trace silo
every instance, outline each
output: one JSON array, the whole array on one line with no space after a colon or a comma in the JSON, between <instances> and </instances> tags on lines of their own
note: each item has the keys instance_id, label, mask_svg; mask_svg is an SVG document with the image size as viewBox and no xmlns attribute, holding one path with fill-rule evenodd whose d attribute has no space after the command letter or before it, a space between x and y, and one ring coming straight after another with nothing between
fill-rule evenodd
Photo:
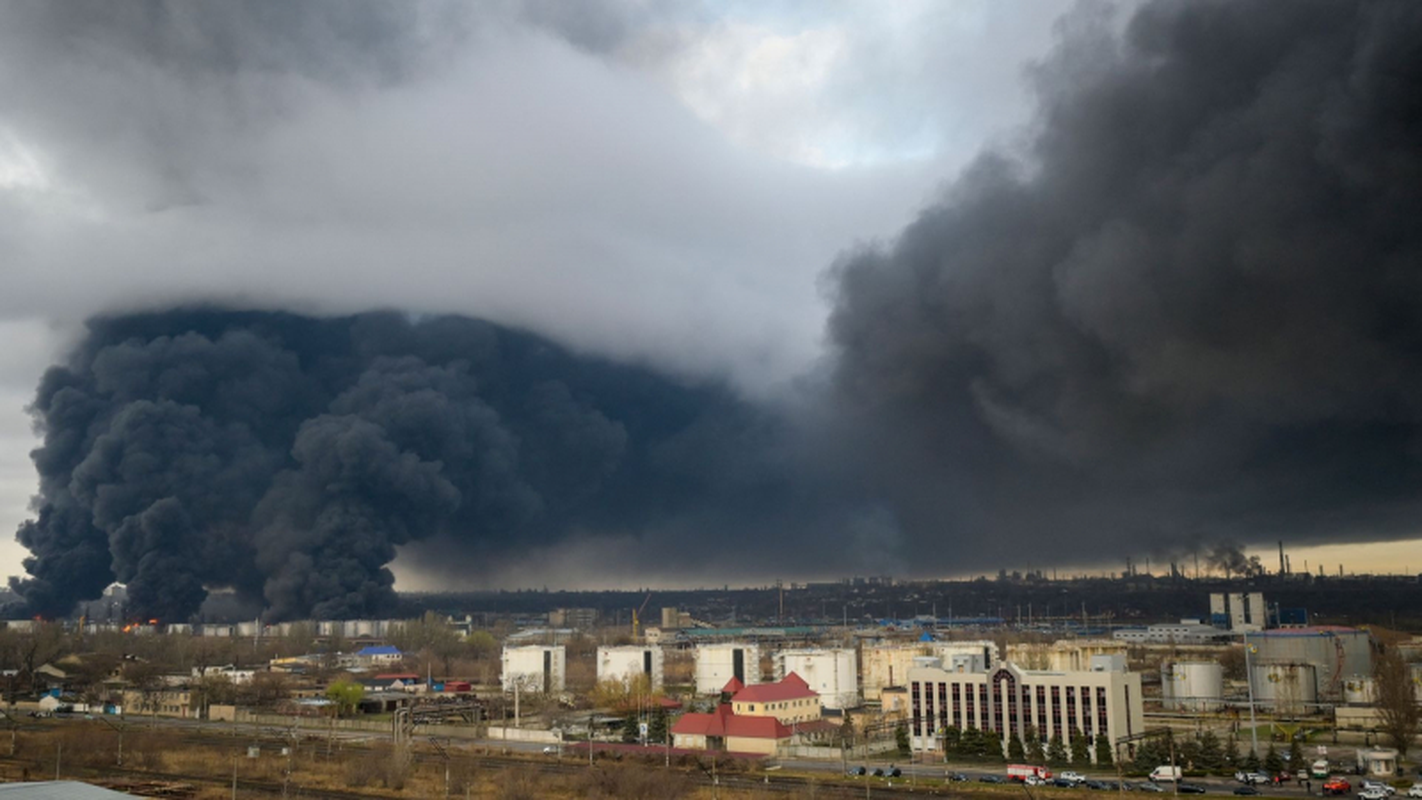
<instances>
[{"instance_id":1,"label":"silo","mask_svg":"<svg viewBox=\"0 0 1422 800\"><path fill-rule=\"evenodd\" d=\"M1376 691L1375 680L1371 676L1357 675L1351 675L1344 680L1343 692L1344 702L1350 705L1371 705L1376 702Z\"/></svg>"},{"instance_id":2,"label":"silo","mask_svg":"<svg viewBox=\"0 0 1422 800\"><path fill-rule=\"evenodd\" d=\"M1317 695L1317 681L1315 667L1311 664L1276 662L1253 665L1251 677L1255 701L1265 707L1271 708L1277 713L1300 714L1316 711Z\"/></svg>"},{"instance_id":3,"label":"silo","mask_svg":"<svg viewBox=\"0 0 1422 800\"><path fill-rule=\"evenodd\" d=\"M1221 709L1223 693L1223 667L1216 661L1185 661L1169 666L1170 692L1174 708L1191 711L1215 711Z\"/></svg>"}]
</instances>

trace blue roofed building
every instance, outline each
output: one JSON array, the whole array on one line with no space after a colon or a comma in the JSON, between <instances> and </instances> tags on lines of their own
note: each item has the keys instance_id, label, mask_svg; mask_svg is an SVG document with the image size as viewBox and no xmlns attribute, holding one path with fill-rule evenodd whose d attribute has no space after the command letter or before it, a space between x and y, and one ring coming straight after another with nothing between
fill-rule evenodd
<instances>
[{"instance_id":1,"label":"blue roofed building","mask_svg":"<svg viewBox=\"0 0 1422 800\"><path fill-rule=\"evenodd\" d=\"M403 660L403 654L397 647L386 645L380 646L368 646L361 649L354 654L359 665L372 667L396 664Z\"/></svg>"}]
</instances>

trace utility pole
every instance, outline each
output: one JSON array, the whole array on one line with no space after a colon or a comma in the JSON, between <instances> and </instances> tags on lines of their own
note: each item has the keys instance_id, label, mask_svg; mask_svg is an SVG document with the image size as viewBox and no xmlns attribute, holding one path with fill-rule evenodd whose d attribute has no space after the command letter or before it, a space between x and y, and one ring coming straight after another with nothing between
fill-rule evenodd
<instances>
[{"instance_id":1,"label":"utility pole","mask_svg":"<svg viewBox=\"0 0 1422 800\"><path fill-rule=\"evenodd\" d=\"M1179 792L1178 787L1180 782L1181 776L1176 770L1176 754L1173 734L1170 738L1170 751L1172 780L1173 794L1178 798Z\"/></svg>"}]
</instances>

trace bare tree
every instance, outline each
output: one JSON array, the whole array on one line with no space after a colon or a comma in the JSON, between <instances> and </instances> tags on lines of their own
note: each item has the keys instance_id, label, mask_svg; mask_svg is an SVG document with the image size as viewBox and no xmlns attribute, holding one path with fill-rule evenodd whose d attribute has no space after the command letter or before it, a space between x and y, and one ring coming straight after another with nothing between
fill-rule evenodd
<instances>
[{"instance_id":1,"label":"bare tree","mask_svg":"<svg viewBox=\"0 0 1422 800\"><path fill-rule=\"evenodd\" d=\"M1392 741L1395 748L1405 757L1410 745L1422 726L1422 707L1418 703L1410 678L1408 665L1395 648L1384 648L1375 658L1374 671L1376 698L1376 706L1381 722L1380 728Z\"/></svg>"}]
</instances>

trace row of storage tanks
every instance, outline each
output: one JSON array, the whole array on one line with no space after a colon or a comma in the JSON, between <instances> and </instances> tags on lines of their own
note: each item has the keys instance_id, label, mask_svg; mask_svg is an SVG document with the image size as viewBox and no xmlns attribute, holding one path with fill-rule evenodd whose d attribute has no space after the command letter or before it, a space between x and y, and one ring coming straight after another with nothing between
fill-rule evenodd
<instances>
[{"instance_id":1,"label":"row of storage tanks","mask_svg":"<svg viewBox=\"0 0 1422 800\"><path fill-rule=\"evenodd\" d=\"M797 672L819 694L826 708L852 707L857 704L857 654L852 648L835 649L788 649L775 652L773 659L775 678L780 679L790 672ZM566 689L566 650L563 645L505 646L502 658L502 680L505 691L557 692ZM761 648L756 643L725 643L699 646L695 654L695 683L698 694L715 695L734 678L744 685L761 684ZM596 659L596 680L625 680L645 674L654 688L664 683L665 657L662 648L655 646L598 647Z\"/></svg>"},{"instance_id":2,"label":"row of storage tanks","mask_svg":"<svg viewBox=\"0 0 1422 800\"><path fill-rule=\"evenodd\" d=\"M826 709L854 708L862 700L877 701L886 686L902 686L918 658L931 657L946 665L968 658L977 672L1000 663L999 646L990 640L972 641L927 641L865 645L861 652L854 648L790 648L773 651L771 660L775 681L794 671L818 693ZM753 642L704 643L695 648L694 681L697 694L716 695L733 678L746 685L761 683L762 646ZM505 646L503 660L504 689L511 692L515 684L525 691L563 691L567 657L563 645ZM1126 647L1118 642L1085 642L1008 646L1009 659L1026 668L1077 671L1093 669L1096 659L1111 658L1114 669L1124 669ZM661 648L654 646L600 647L597 652L597 680L622 680L645 673L655 687L663 683L664 659Z\"/></svg>"},{"instance_id":3,"label":"row of storage tanks","mask_svg":"<svg viewBox=\"0 0 1422 800\"><path fill-rule=\"evenodd\" d=\"M1223 667L1216 661L1180 661L1162 665L1161 682L1163 707L1180 711L1203 712L1219 711L1225 704ZM1304 713L1314 709L1318 702L1317 668L1311 664L1270 663L1253 665L1251 671L1254 699L1258 706L1281 713Z\"/></svg>"},{"instance_id":4,"label":"row of storage tanks","mask_svg":"<svg viewBox=\"0 0 1422 800\"><path fill-rule=\"evenodd\" d=\"M1317 709L1320 703L1366 705L1374 703L1371 643L1367 632L1348 628L1319 627L1265 632L1249 637L1247 644L1251 649L1250 681L1256 705L1282 713L1306 713ZM1215 661L1183 660L1162 665L1162 698L1164 707L1185 711L1214 711L1224 706L1224 681L1222 666ZM1411 674L1414 690L1422 700L1422 665L1413 664Z\"/></svg>"}]
</instances>

